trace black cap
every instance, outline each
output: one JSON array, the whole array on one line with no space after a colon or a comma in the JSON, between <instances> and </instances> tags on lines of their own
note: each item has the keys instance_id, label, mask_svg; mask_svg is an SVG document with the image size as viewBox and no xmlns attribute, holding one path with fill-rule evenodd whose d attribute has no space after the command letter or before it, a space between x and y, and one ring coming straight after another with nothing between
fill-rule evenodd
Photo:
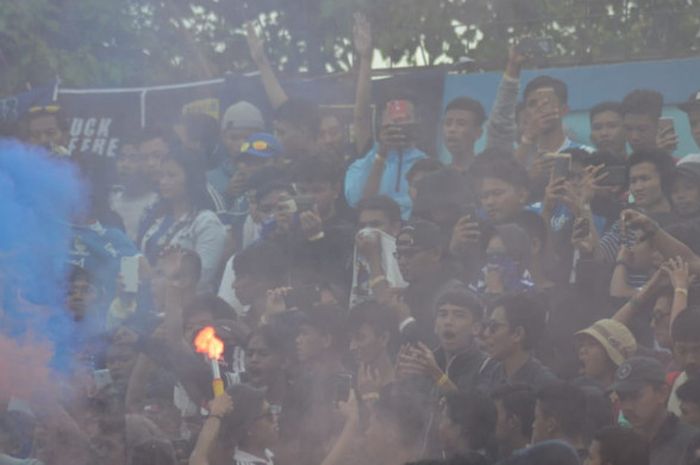
<instances>
[{"instance_id":1,"label":"black cap","mask_svg":"<svg viewBox=\"0 0 700 465\"><path fill-rule=\"evenodd\" d=\"M403 227L397 237L396 243L398 248L408 247L424 249L439 248L442 246L442 237L440 229L437 225L431 222L421 220L417 220Z\"/></svg>"},{"instance_id":2,"label":"black cap","mask_svg":"<svg viewBox=\"0 0 700 465\"><path fill-rule=\"evenodd\" d=\"M630 393L638 391L648 384L660 384L666 382L666 374L661 364L655 359L647 357L631 357L620 365L615 374L615 380L611 389L616 392L621 393Z\"/></svg>"},{"instance_id":3,"label":"black cap","mask_svg":"<svg viewBox=\"0 0 700 465\"><path fill-rule=\"evenodd\" d=\"M690 95L689 99L684 103L680 104L678 107L682 110L687 113L696 109L700 109L700 90Z\"/></svg>"}]
</instances>

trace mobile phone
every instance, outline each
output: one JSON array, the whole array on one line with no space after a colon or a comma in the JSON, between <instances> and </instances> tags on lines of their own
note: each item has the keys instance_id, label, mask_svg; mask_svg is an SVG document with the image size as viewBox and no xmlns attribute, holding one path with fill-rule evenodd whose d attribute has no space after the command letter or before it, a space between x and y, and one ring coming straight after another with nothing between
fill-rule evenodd
<instances>
[{"instance_id":1,"label":"mobile phone","mask_svg":"<svg viewBox=\"0 0 700 465\"><path fill-rule=\"evenodd\" d=\"M98 370L93 370L93 380L96 386L96 390L98 391L109 385L113 382L109 369L102 369Z\"/></svg>"},{"instance_id":2,"label":"mobile phone","mask_svg":"<svg viewBox=\"0 0 700 465\"><path fill-rule=\"evenodd\" d=\"M352 386L352 375L343 373L339 373L333 377L334 383L334 400L337 402L347 402L349 399Z\"/></svg>"},{"instance_id":3,"label":"mobile phone","mask_svg":"<svg viewBox=\"0 0 700 465\"><path fill-rule=\"evenodd\" d=\"M599 185L607 187L614 187L625 186L627 182L627 170L626 166L620 165L614 165L612 166L606 166L601 170L601 174L607 173L607 176L600 180Z\"/></svg>"},{"instance_id":4,"label":"mobile phone","mask_svg":"<svg viewBox=\"0 0 700 465\"><path fill-rule=\"evenodd\" d=\"M139 264L140 256L133 256L131 257L122 257L121 259L120 272L125 292L130 293L134 293L138 292L139 282Z\"/></svg>"},{"instance_id":5,"label":"mobile phone","mask_svg":"<svg viewBox=\"0 0 700 465\"><path fill-rule=\"evenodd\" d=\"M294 199L296 203L297 209L299 213L306 211L310 211L314 210L315 206L315 197L308 195L297 195Z\"/></svg>"},{"instance_id":6,"label":"mobile phone","mask_svg":"<svg viewBox=\"0 0 700 465\"><path fill-rule=\"evenodd\" d=\"M293 308L302 309L308 308L319 302L321 298L319 286L306 286L298 288L294 288L288 291L284 297L285 304L288 309L295 309Z\"/></svg>"},{"instance_id":7,"label":"mobile phone","mask_svg":"<svg viewBox=\"0 0 700 465\"><path fill-rule=\"evenodd\" d=\"M552 55L555 49L555 46L553 38L549 36L545 36L541 37L525 37L516 45L515 49L518 54L537 59L542 59Z\"/></svg>"},{"instance_id":8,"label":"mobile phone","mask_svg":"<svg viewBox=\"0 0 700 465\"><path fill-rule=\"evenodd\" d=\"M670 117L660 117L658 127L659 134L663 134L667 132L671 132L676 133L675 127L675 123L674 118Z\"/></svg>"},{"instance_id":9,"label":"mobile phone","mask_svg":"<svg viewBox=\"0 0 700 465\"><path fill-rule=\"evenodd\" d=\"M386 110L388 119L391 124L399 124L404 123L411 120L412 116L410 108L410 103L406 100L393 100L389 102L388 101Z\"/></svg>"},{"instance_id":10,"label":"mobile phone","mask_svg":"<svg viewBox=\"0 0 700 465\"><path fill-rule=\"evenodd\" d=\"M463 218L468 216L472 222L477 222L479 218L477 212L476 205L472 204L469 204L463 207L462 208L460 214L460 218Z\"/></svg>"},{"instance_id":11,"label":"mobile phone","mask_svg":"<svg viewBox=\"0 0 700 465\"><path fill-rule=\"evenodd\" d=\"M569 178L571 174L571 154L554 154L553 159L553 176L555 179L564 178Z\"/></svg>"}]
</instances>

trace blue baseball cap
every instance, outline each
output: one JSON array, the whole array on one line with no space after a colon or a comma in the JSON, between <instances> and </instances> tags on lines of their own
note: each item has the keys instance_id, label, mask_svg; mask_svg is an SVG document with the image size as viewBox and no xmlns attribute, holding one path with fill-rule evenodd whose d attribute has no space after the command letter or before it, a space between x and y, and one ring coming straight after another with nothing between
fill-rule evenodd
<instances>
[{"instance_id":1,"label":"blue baseball cap","mask_svg":"<svg viewBox=\"0 0 700 465\"><path fill-rule=\"evenodd\" d=\"M247 155L259 158L272 158L279 157L282 153L282 147L273 135L265 133L254 133L242 144L239 156Z\"/></svg>"}]
</instances>

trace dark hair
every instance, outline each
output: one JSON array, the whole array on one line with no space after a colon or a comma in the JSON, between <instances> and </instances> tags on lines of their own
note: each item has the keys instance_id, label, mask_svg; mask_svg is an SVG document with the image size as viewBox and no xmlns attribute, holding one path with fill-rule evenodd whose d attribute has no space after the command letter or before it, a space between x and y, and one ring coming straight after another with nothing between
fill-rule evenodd
<instances>
[{"instance_id":1,"label":"dark hair","mask_svg":"<svg viewBox=\"0 0 700 465\"><path fill-rule=\"evenodd\" d=\"M293 169L293 178L294 182L309 183L329 183L333 185L340 182L344 173L343 167L327 157L317 156L312 156L303 158L296 163Z\"/></svg>"},{"instance_id":2,"label":"dark hair","mask_svg":"<svg viewBox=\"0 0 700 465\"><path fill-rule=\"evenodd\" d=\"M280 247L271 243L263 242L261 243L256 243L236 254L233 263L233 268L237 277L247 275L257 279L262 279L269 280L276 287L283 284L287 275L288 260L286 255Z\"/></svg>"},{"instance_id":3,"label":"dark hair","mask_svg":"<svg viewBox=\"0 0 700 465\"><path fill-rule=\"evenodd\" d=\"M623 110L621 102L606 101L596 104L589 112L589 119L592 124L594 117L601 113L608 112L613 112L621 116L623 115Z\"/></svg>"},{"instance_id":4,"label":"dark hair","mask_svg":"<svg viewBox=\"0 0 700 465\"><path fill-rule=\"evenodd\" d=\"M531 294L524 292L506 295L496 300L491 307L491 312L500 307L504 309L506 318L512 331L521 326L524 331L524 335L522 343L523 349L530 350L534 348L541 339L545 322L545 316L538 301Z\"/></svg>"},{"instance_id":5,"label":"dark hair","mask_svg":"<svg viewBox=\"0 0 700 465\"><path fill-rule=\"evenodd\" d=\"M565 442L556 440L545 441L517 451L503 462L498 462L504 465L581 465L577 452L572 446Z\"/></svg>"},{"instance_id":6,"label":"dark hair","mask_svg":"<svg viewBox=\"0 0 700 465\"><path fill-rule=\"evenodd\" d=\"M273 181L260 186L256 189L255 194L256 202L259 202L265 197L271 193L277 191L282 191L286 192L291 195L294 195L294 191L291 185L285 182L281 181Z\"/></svg>"},{"instance_id":7,"label":"dark hair","mask_svg":"<svg viewBox=\"0 0 700 465\"><path fill-rule=\"evenodd\" d=\"M675 163L672 157L665 152L659 149L649 149L632 152L627 161L627 175L629 180L630 169L639 164L647 162L653 164L659 175L662 189L667 195L670 189L674 175Z\"/></svg>"},{"instance_id":8,"label":"dark hair","mask_svg":"<svg viewBox=\"0 0 700 465\"><path fill-rule=\"evenodd\" d=\"M147 125L147 126L139 132L134 141L135 144L139 145L149 141L159 139L163 140L170 150L179 145L176 136L171 128L155 124Z\"/></svg>"},{"instance_id":9,"label":"dark hair","mask_svg":"<svg viewBox=\"0 0 700 465\"><path fill-rule=\"evenodd\" d=\"M219 138L220 126L217 120L209 114L196 112L182 114L181 122L184 127L188 137L200 145L205 155L210 155L216 147Z\"/></svg>"},{"instance_id":10,"label":"dark hair","mask_svg":"<svg viewBox=\"0 0 700 465\"><path fill-rule=\"evenodd\" d=\"M572 162L585 166L590 157L591 154L587 151L580 148L570 148L563 150L559 153L571 155Z\"/></svg>"},{"instance_id":11,"label":"dark hair","mask_svg":"<svg viewBox=\"0 0 700 465\"><path fill-rule=\"evenodd\" d=\"M149 439L135 446L132 451L129 465L176 465L177 461L172 444L168 441L156 439Z\"/></svg>"},{"instance_id":12,"label":"dark hair","mask_svg":"<svg viewBox=\"0 0 700 465\"><path fill-rule=\"evenodd\" d=\"M415 162L406 174L405 176L406 180L410 182L418 173L430 173L435 172L440 170L445 166L440 162L433 158L424 158L426 159L421 159Z\"/></svg>"},{"instance_id":13,"label":"dark hair","mask_svg":"<svg viewBox=\"0 0 700 465\"><path fill-rule=\"evenodd\" d=\"M538 89L551 87L553 88L561 104L566 105L568 101L568 90L566 84L560 80L546 75L544 76L539 76L529 81L525 88L523 95L523 98L526 102L530 93Z\"/></svg>"},{"instance_id":14,"label":"dark hair","mask_svg":"<svg viewBox=\"0 0 700 465\"><path fill-rule=\"evenodd\" d=\"M264 391L257 389L245 384L236 384L227 389L227 392L231 397L236 408L222 419L221 423L222 433L220 436L221 442L232 449L239 445L244 438L247 430L260 416L264 402Z\"/></svg>"},{"instance_id":15,"label":"dark hair","mask_svg":"<svg viewBox=\"0 0 700 465\"><path fill-rule=\"evenodd\" d=\"M514 217L514 223L522 228L527 233L530 238L535 238L539 240L543 249L546 243L548 234L548 227L542 216L532 211L527 210L523 210Z\"/></svg>"},{"instance_id":16,"label":"dark hair","mask_svg":"<svg viewBox=\"0 0 700 465\"><path fill-rule=\"evenodd\" d=\"M435 302L434 310L436 311L444 305L454 305L469 310L476 321L482 321L484 314L484 304L477 294L462 286L454 286L456 287L451 287L439 295Z\"/></svg>"},{"instance_id":17,"label":"dark hair","mask_svg":"<svg viewBox=\"0 0 700 465\"><path fill-rule=\"evenodd\" d=\"M215 210L212 200L207 190L206 172L201 159L194 154L188 153L182 148L171 149L169 157L164 160L164 163L170 162L175 163L183 170L185 177L185 184L189 199L196 211L207 210Z\"/></svg>"},{"instance_id":18,"label":"dark hair","mask_svg":"<svg viewBox=\"0 0 700 465\"><path fill-rule=\"evenodd\" d=\"M491 393L492 400L502 402L504 408L507 414L514 416L519 420L521 429L521 434L529 439L532 434L532 427L534 419L534 413L536 400L535 393L530 386L522 384L517 384L513 385L506 385L496 388Z\"/></svg>"},{"instance_id":19,"label":"dark hair","mask_svg":"<svg viewBox=\"0 0 700 465\"><path fill-rule=\"evenodd\" d=\"M700 405L700 378L689 378L686 382L679 386L676 392L677 397L682 401L687 402L691 402Z\"/></svg>"},{"instance_id":20,"label":"dark hair","mask_svg":"<svg viewBox=\"0 0 700 465\"><path fill-rule=\"evenodd\" d=\"M700 342L700 311L695 309L687 309L679 314L674 321L671 328L671 335L673 342Z\"/></svg>"},{"instance_id":21,"label":"dark hair","mask_svg":"<svg viewBox=\"0 0 700 465\"><path fill-rule=\"evenodd\" d=\"M84 268L77 265L70 264L68 267L68 271L67 274L69 283L72 283L76 281L82 280L94 285L96 281L92 275Z\"/></svg>"},{"instance_id":22,"label":"dark hair","mask_svg":"<svg viewBox=\"0 0 700 465\"><path fill-rule=\"evenodd\" d=\"M623 115L632 114L641 114L649 116L654 119L660 118L662 114L663 104L663 97L661 93L653 90L648 90L638 89L631 92L625 96L622 102L622 111Z\"/></svg>"},{"instance_id":23,"label":"dark hair","mask_svg":"<svg viewBox=\"0 0 700 465\"><path fill-rule=\"evenodd\" d=\"M478 126L482 126L486 119L486 113L481 103L476 100L469 97L458 97L449 102L444 112L446 113L451 110L459 110L471 112L474 116L476 121L475 121Z\"/></svg>"},{"instance_id":24,"label":"dark hair","mask_svg":"<svg viewBox=\"0 0 700 465\"><path fill-rule=\"evenodd\" d=\"M466 451L468 452L458 454L447 459L424 459L413 462L407 462L407 465L491 465L495 462L488 457L478 452L472 451Z\"/></svg>"},{"instance_id":25,"label":"dark hair","mask_svg":"<svg viewBox=\"0 0 700 465\"><path fill-rule=\"evenodd\" d=\"M180 255L180 268L185 276L194 283L198 283L201 277L202 265L200 256L196 251L184 248L167 247L159 253L158 259L163 259L169 256L168 255L176 253Z\"/></svg>"},{"instance_id":26,"label":"dark hair","mask_svg":"<svg viewBox=\"0 0 700 465\"><path fill-rule=\"evenodd\" d=\"M476 390L472 392L459 392L446 395L447 414L451 421L459 426L462 432L462 440L468 445L470 450L477 450L489 448L492 437L495 432L496 424L496 409L492 400L484 394Z\"/></svg>"},{"instance_id":27,"label":"dark hair","mask_svg":"<svg viewBox=\"0 0 700 465\"><path fill-rule=\"evenodd\" d=\"M295 97L287 100L274 111L274 120L288 123L304 131L308 132L309 136L315 138L319 135L321 119L319 108L317 104L309 100Z\"/></svg>"},{"instance_id":28,"label":"dark hair","mask_svg":"<svg viewBox=\"0 0 700 465\"><path fill-rule=\"evenodd\" d=\"M561 430L567 437L574 438L585 434L586 428L586 398L584 393L579 387L566 383L554 383L543 388L537 392L536 398L539 403L541 411L548 417L555 419Z\"/></svg>"},{"instance_id":29,"label":"dark hair","mask_svg":"<svg viewBox=\"0 0 700 465\"><path fill-rule=\"evenodd\" d=\"M387 196L381 195L379 196L369 197L362 200L358 203L357 210L358 212L364 210L378 210L383 212L392 223L399 222L401 221L401 210L399 205L394 200Z\"/></svg>"},{"instance_id":30,"label":"dark hair","mask_svg":"<svg viewBox=\"0 0 700 465\"><path fill-rule=\"evenodd\" d=\"M295 336L294 332L290 326L282 323L273 321L260 326L253 331L248 338L247 345L255 337L261 337L270 351L283 356L287 358L291 357L295 350L294 340Z\"/></svg>"},{"instance_id":31,"label":"dark hair","mask_svg":"<svg viewBox=\"0 0 700 465\"><path fill-rule=\"evenodd\" d=\"M183 322L187 322L188 319L201 312L211 313L216 320L225 319L231 320L236 318L236 314L234 309L229 304L219 297L212 293L196 295L183 309Z\"/></svg>"},{"instance_id":32,"label":"dark hair","mask_svg":"<svg viewBox=\"0 0 700 465\"><path fill-rule=\"evenodd\" d=\"M393 310L386 305L373 300L369 300L361 303L351 308L346 321L346 328L348 333L358 331L363 324L369 325L378 336L383 333L387 333L391 336L397 333L398 324Z\"/></svg>"},{"instance_id":33,"label":"dark hair","mask_svg":"<svg viewBox=\"0 0 700 465\"><path fill-rule=\"evenodd\" d=\"M340 306L333 304L317 304L309 308L303 310L302 315L301 324L309 326L324 334L332 336L332 348L337 349L341 348L344 341L343 322L342 317L343 311Z\"/></svg>"},{"instance_id":34,"label":"dark hair","mask_svg":"<svg viewBox=\"0 0 700 465\"><path fill-rule=\"evenodd\" d=\"M488 157L480 155L470 170L470 176L478 182L486 178L498 179L518 188L529 189L529 181L528 174L525 168L513 158L503 158L491 156Z\"/></svg>"},{"instance_id":35,"label":"dark hair","mask_svg":"<svg viewBox=\"0 0 700 465\"><path fill-rule=\"evenodd\" d=\"M593 435L593 439L599 443L599 447L601 459L601 463L612 465L649 465L649 445L647 440L633 429L619 426L611 426L602 429Z\"/></svg>"}]
</instances>

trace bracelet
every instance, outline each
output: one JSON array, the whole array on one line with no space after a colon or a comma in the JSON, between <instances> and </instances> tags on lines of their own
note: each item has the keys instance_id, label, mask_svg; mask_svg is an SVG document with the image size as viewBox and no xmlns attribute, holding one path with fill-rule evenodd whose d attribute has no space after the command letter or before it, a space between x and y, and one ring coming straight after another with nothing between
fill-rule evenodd
<instances>
[{"instance_id":1,"label":"bracelet","mask_svg":"<svg viewBox=\"0 0 700 465\"><path fill-rule=\"evenodd\" d=\"M382 282L388 282L386 276L382 275L380 276L378 276L369 281L369 284L370 288L373 288L378 284Z\"/></svg>"},{"instance_id":2,"label":"bracelet","mask_svg":"<svg viewBox=\"0 0 700 465\"><path fill-rule=\"evenodd\" d=\"M378 154L378 152L375 156L374 161L377 162L384 164L386 161L386 157Z\"/></svg>"},{"instance_id":3,"label":"bracelet","mask_svg":"<svg viewBox=\"0 0 700 465\"><path fill-rule=\"evenodd\" d=\"M220 422L223 421L223 416L219 415L211 414L209 415L208 415L207 419L212 418L218 419Z\"/></svg>"},{"instance_id":4,"label":"bracelet","mask_svg":"<svg viewBox=\"0 0 700 465\"><path fill-rule=\"evenodd\" d=\"M371 393L367 393L361 396L361 398L363 401L367 401L378 400L380 397L379 393L375 392L369 392Z\"/></svg>"},{"instance_id":5,"label":"bracelet","mask_svg":"<svg viewBox=\"0 0 700 465\"><path fill-rule=\"evenodd\" d=\"M684 295L686 297L688 297L688 290L685 288L676 288L675 287L674 292L677 293Z\"/></svg>"},{"instance_id":6,"label":"bracelet","mask_svg":"<svg viewBox=\"0 0 700 465\"><path fill-rule=\"evenodd\" d=\"M444 387L451 381L446 373L443 373L443 374L439 379L436 384L440 387Z\"/></svg>"}]
</instances>

